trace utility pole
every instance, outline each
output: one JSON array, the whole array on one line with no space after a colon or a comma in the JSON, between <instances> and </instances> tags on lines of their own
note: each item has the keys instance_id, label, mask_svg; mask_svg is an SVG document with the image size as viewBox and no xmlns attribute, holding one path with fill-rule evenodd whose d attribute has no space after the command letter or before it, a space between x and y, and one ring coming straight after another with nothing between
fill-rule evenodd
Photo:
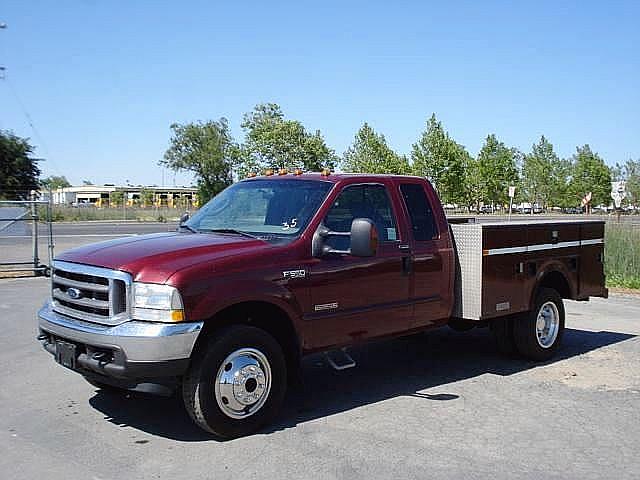
<instances>
[{"instance_id":1,"label":"utility pole","mask_svg":"<svg viewBox=\"0 0 640 480\"><path fill-rule=\"evenodd\" d=\"M126 220L126 209L127 197L128 193L126 187L123 193L123 220ZM129 182L128 178L126 181L126 185L128 186Z\"/></svg>"},{"instance_id":2,"label":"utility pole","mask_svg":"<svg viewBox=\"0 0 640 480\"><path fill-rule=\"evenodd\" d=\"M4 76L6 69L4 66L0 65L0 80L4 80L5 76ZM2 22L0 22L0 29L5 29L7 28L7 24Z\"/></svg>"}]
</instances>

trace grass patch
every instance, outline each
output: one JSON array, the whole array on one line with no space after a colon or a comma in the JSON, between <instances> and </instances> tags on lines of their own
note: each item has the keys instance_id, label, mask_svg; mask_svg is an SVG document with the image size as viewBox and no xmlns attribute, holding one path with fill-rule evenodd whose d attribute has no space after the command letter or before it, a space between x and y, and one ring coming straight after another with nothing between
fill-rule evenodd
<instances>
[{"instance_id":1,"label":"grass patch","mask_svg":"<svg viewBox=\"0 0 640 480\"><path fill-rule=\"evenodd\" d=\"M640 227L620 224L607 223L605 233L605 270L608 286L636 289L640 289Z\"/></svg>"},{"instance_id":2,"label":"grass patch","mask_svg":"<svg viewBox=\"0 0 640 480\"><path fill-rule=\"evenodd\" d=\"M128 207L125 212L121 207L109 208L84 207L76 208L63 206L54 206L52 209L52 219L54 222L67 221L126 220L147 221L158 221L162 222L173 221L177 221L185 210L163 207L158 208L152 207ZM43 219L47 217L44 211L41 214Z\"/></svg>"}]
</instances>

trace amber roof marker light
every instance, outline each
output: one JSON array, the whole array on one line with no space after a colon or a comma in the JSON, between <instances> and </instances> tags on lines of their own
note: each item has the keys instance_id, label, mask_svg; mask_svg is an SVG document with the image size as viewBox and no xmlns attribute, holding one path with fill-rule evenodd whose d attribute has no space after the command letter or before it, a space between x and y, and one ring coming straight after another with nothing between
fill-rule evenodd
<instances>
[{"instance_id":1,"label":"amber roof marker light","mask_svg":"<svg viewBox=\"0 0 640 480\"><path fill-rule=\"evenodd\" d=\"M288 170L284 168L281 168L278 173L280 175L286 175L288 174Z\"/></svg>"},{"instance_id":2,"label":"amber roof marker light","mask_svg":"<svg viewBox=\"0 0 640 480\"><path fill-rule=\"evenodd\" d=\"M268 169L266 170L265 171L265 175L268 176L272 176L274 173L273 169Z\"/></svg>"},{"instance_id":3,"label":"amber roof marker light","mask_svg":"<svg viewBox=\"0 0 640 480\"><path fill-rule=\"evenodd\" d=\"M302 169L298 168L297 167L294 171L294 175L302 175L303 173Z\"/></svg>"},{"instance_id":4,"label":"amber roof marker light","mask_svg":"<svg viewBox=\"0 0 640 480\"><path fill-rule=\"evenodd\" d=\"M331 172L330 171L330 170L326 168L322 170L321 175L324 176L329 176Z\"/></svg>"}]
</instances>

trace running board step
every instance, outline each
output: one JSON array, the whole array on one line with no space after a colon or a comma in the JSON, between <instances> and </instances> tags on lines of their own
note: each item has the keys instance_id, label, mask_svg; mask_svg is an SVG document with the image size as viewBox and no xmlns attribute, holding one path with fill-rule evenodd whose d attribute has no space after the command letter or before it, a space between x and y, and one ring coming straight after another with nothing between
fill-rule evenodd
<instances>
[{"instance_id":1,"label":"running board step","mask_svg":"<svg viewBox=\"0 0 640 480\"><path fill-rule=\"evenodd\" d=\"M345 370L356 366L355 360L346 352L346 348L325 352L324 351L324 356L333 369L337 371Z\"/></svg>"}]
</instances>

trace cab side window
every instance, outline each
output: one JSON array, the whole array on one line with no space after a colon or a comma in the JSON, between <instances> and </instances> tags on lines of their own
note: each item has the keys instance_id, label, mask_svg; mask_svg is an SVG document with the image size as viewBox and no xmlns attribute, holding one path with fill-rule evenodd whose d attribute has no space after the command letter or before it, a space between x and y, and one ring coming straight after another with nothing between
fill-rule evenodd
<instances>
[{"instance_id":1,"label":"cab side window","mask_svg":"<svg viewBox=\"0 0 640 480\"><path fill-rule=\"evenodd\" d=\"M373 221L377 228L379 240L383 242L393 242L398 240L396 222L386 188L382 185L356 185L345 188L335 200L324 221L325 226L335 232L350 232L352 221L356 218L368 218ZM346 250L350 248L350 238L341 236L330 236L327 243L330 247L340 250Z\"/></svg>"},{"instance_id":2,"label":"cab side window","mask_svg":"<svg viewBox=\"0 0 640 480\"><path fill-rule=\"evenodd\" d=\"M400 190L406 206L409 215L411 231L415 241L427 241L438 237L438 233L432 209L422 185L413 183L400 184Z\"/></svg>"}]
</instances>

